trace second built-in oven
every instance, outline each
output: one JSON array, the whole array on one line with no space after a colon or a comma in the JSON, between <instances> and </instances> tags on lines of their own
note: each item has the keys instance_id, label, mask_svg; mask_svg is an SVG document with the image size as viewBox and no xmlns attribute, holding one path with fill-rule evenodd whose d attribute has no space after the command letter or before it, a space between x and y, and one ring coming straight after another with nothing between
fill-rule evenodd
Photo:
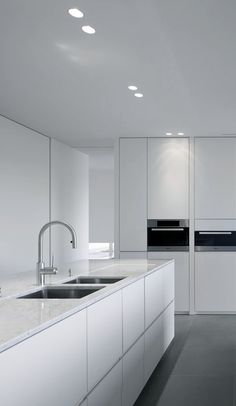
<instances>
[{"instance_id":1,"label":"second built-in oven","mask_svg":"<svg viewBox=\"0 0 236 406\"><path fill-rule=\"evenodd\" d=\"M200 231L195 231L195 251L236 251L236 231L224 230L204 230Z\"/></svg>"},{"instance_id":2,"label":"second built-in oven","mask_svg":"<svg viewBox=\"0 0 236 406\"><path fill-rule=\"evenodd\" d=\"M148 251L189 251L189 224L188 220L165 220L149 219L147 225L147 237Z\"/></svg>"}]
</instances>

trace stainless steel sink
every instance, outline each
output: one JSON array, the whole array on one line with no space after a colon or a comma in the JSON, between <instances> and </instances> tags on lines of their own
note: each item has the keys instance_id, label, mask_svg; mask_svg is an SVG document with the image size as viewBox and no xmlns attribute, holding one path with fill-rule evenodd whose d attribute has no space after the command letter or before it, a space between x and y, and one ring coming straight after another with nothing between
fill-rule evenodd
<instances>
[{"instance_id":1,"label":"stainless steel sink","mask_svg":"<svg viewBox=\"0 0 236 406\"><path fill-rule=\"evenodd\" d=\"M75 299L84 297L93 293L106 286L102 286L97 287L93 286L89 287L81 286L73 286L75 287L67 286L46 286L39 290L22 296L18 297L18 299Z\"/></svg>"},{"instance_id":2,"label":"stainless steel sink","mask_svg":"<svg viewBox=\"0 0 236 406\"><path fill-rule=\"evenodd\" d=\"M64 283L65 284L113 284L125 278L123 277L105 277L85 276L81 276L74 279Z\"/></svg>"}]
</instances>

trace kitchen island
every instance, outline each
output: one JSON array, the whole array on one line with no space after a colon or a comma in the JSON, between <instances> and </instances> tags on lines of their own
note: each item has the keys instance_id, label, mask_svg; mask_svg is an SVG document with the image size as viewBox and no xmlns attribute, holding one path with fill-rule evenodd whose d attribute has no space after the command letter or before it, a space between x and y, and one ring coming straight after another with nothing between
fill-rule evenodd
<instances>
[{"instance_id":1,"label":"kitchen island","mask_svg":"<svg viewBox=\"0 0 236 406\"><path fill-rule=\"evenodd\" d=\"M121 278L119 281L105 285L91 294L79 299L20 299L16 297L40 289L34 285L34 276L31 272L1 281L2 297L0 301L0 374L1 403L5 406L12 406L16 404L20 406L81 406L128 406L133 404L172 340L174 336L174 261L162 260L155 261L141 260L110 260L108 261L80 261L65 266L56 277L49 279L50 284L70 282L77 275L113 277ZM72 276L68 279L68 266Z\"/></svg>"}]
</instances>

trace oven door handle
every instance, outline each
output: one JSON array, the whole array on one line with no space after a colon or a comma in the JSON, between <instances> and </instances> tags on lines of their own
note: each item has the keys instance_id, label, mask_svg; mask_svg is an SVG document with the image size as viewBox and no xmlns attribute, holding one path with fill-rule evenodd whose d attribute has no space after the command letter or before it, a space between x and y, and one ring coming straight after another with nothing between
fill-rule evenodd
<instances>
[{"instance_id":1,"label":"oven door handle","mask_svg":"<svg viewBox=\"0 0 236 406\"><path fill-rule=\"evenodd\" d=\"M228 231L220 231L212 232L203 231L199 232L199 235L232 235L232 232Z\"/></svg>"},{"instance_id":2,"label":"oven door handle","mask_svg":"<svg viewBox=\"0 0 236 406\"><path fill-rule=\"evenodd\" d=\"M151 231L171 231L169 232L176 231L184 231L184 228L151 228Z\"/></svg>"}]
</instances>

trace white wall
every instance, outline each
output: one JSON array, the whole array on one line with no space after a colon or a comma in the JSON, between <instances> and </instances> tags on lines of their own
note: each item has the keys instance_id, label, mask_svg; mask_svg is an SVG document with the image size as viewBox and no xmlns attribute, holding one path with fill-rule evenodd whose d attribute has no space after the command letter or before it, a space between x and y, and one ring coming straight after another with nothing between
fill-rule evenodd
<instances>
[{"instance_id":1,"label":"white wall","mask_svg":"<svg viewBox=\"0 0 236 406\"><path fill-rule=\"evenodd\" d=\"M88 168L88 156L56 140L52 140L51 145L51 177L52 181L51 188L51 219L65 221L71 224L74 228L77 234L77 250L72 249L70 243L71 237L69 232L63 226L52 226L52 253L54 253L56 266L66 262L88 257L88 242L89 200L88 179L89 175Z\"/></svg>"},{"instance_id":2,"label":"white wall","mask_svg":"<svg viewBox=\"0 0 236 406\"><path fill-rule=\"evenodd\" d=\"M89 242L92 243L106 243L104 242L113 243L114 241L114 148L83 148L80 150L89 155Z\"/></svg>"},{"instance_id":3,"label":"white wall","mask_svg":"<svg viewBox=\"0 0 236 406\"><path fill-rule=\"evenodd\" d=\"M0 226L0 275L35 269L37 260L37 238L39 230L43 224L49 220L49 139L43 136L33 132L7 119L0 117Z\"/></svg>"},{"instance_id":4,"label":"white wall","mask_svg":"<svg viewBox=\"0 0 236 406\"><path fill-rule=\"evenodd\" d=\"M50 218L50 211L53 219L61 219L70 222L78 231L78 251L72 250L69 242L71 237L63 230L58 230L57 245L54 240L54 250L59 259L72 260L87 257L88 241L88 157L65 145L39 134L0 116L0 277L14 273L30 270L35 271L37 259L37 242L39 230ZM46 236L44 243L44 258L48 261L49 242ZM50 143L52 143L52 176L50 179Z\"/></svg>"}]
</instances>

